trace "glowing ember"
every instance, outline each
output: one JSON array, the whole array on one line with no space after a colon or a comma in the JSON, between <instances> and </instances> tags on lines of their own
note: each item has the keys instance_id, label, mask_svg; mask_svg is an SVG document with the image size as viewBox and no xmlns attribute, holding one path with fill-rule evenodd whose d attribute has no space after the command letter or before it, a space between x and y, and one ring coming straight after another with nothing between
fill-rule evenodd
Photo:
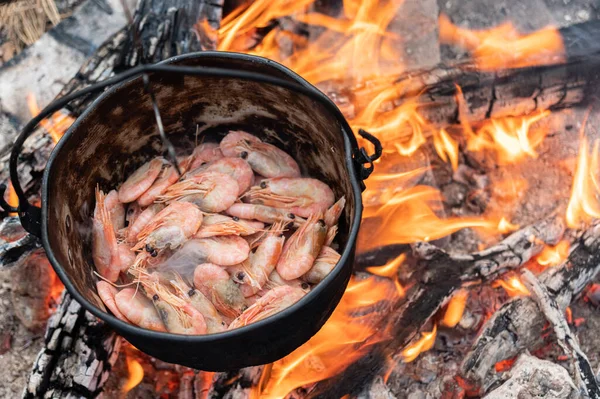
<instances>
[{"instance_id":1,"label":"glowing ember","mask_svg":"<svg viewBox=\"0 0 600 399\"><path fill-rule=\"evenodd\" d=\"M443 318L441 322L442 325L452 328L456 326L460 321L464 312L469 295L468 291L464 289L461 289L455 293L448 304Z\"/></svg>"},{"instance_id":2,"label":"glowing ember","mask_svg":"<svg viewBox=\"0 0 600 399\"><path fill-rule=\"evenodd\" d=\"M498 231L501 233L505 234L514 231L518 230L520 226L518 225L513 224L506 220L503 216L498 224Z\"/></svg>"},{"instance_id":3,"label":"glowing ember","mask_svg":"<svg viewBox=\"0 0 600 399\"><path fill-rule=\"evenodd\" d=\"M143 368L141 364L135 359L131 355L127 354L126 358L126 362L128 371L128 378L125 384L122 389L123 397L130 391L134 388L143 380L144 374Z\"/></svg>"},{"instance_id":4,"label":"glowing ember","mask_svg":"<svg viewBox=\"0 0 600 399\"><path fill-rule=\"evenodd\" d=\"M599 149L600 141L596 140L593 147L591 158L589 153L588 144L586 137L582 135L579 151L577 166L570 198L566 213L566 217L567 223L570 228L580 228L584 224L589 223L591 219L600 217L600 202L597 197L600 188L598 184L597 176L599 168ZM582 133L585 126L585 122L582 127Z\"/></svg>"},{"instance_id":5,"label":"glowing ember","mask_svg":"<svg viewBox=\"0 0 600 399\"><path fill-rule=\"evenodd\" d=\"M555 246L546 246L540 254L536 258L537 264L544 266L556 266L560 264L566 260L568 256L569 252L570 244L568 240L562 240Z\"/></svg>"},{"instance_id":6,"label":"glowing ember","mask_svg":"<svg viewBox=\"0 0 600 399\"><path fill-rule=\"evenodd\" d=\"M516 360L516 358L510 358L512 359L507 359L500 361L495 364L495 371L499 373L507 371L511 369L513 365Z\"/></svg>"},{"instance_id":7,"label":"glowing ember","mask_svg":"<svg viewBox=\"0 0 600 399\"><path fill-rule=\"evenodd\" d=\"M508 281L500 279L497 280L492 283L492 286L496 288L500 287L504 288L507 293L510 297L519 296L529 296L530 294L529 290L525 286L518 277L510 277Z\"/></svg>"},{"instance_id":8,"label":"glowing ember","mask_svg":"<svg viewBox=\"0 0 600 399\"><path fill-rule=\"evenodd\" d=\"M412 344L407 347L402 351L403 361L407 363L411 362L417 358L420 354L429 350L434 346L437 332L437 327L435 324L432 331L428 333L422 333L422 337L416 342Z\"/></svg>"},{"instance_id":9,"label":"glowing ember","mask_svg":"<svg viewBox=\"0 0 600 399\"><path fill-rule=\"evenodd\" d=\"M57 143L74 121L74 118L60 112L57 112L47 119L43 119L39 124L48 132L54 143ZM33 117L37 116L40 112L35 96L32 94L27 95L27 101L30 113Z\"/></svg>"},{"instance_id":10,"label":"glowing ember","mask_svg":"<svg viewBox=\"0 0 600 399\"><path fill-rule=\"evenodd\" d=\"M549 26L529 34L522 34L509 22L487 30L470 30L461 28L453 24L447 16L442 14L439 18L439 37L441 43L459 46L470 51L477 67L482 70L494 70L502 68L514 68L544 65L564 62L566 58L563 40L557 28Z\"/></svg>"},{"instance_id":11,"label":"glowing ember","mask_svg":"<svg viewBox=\"0 0 600 399\"><path fill-rule=\"evenodd\" d=\"M376 328L378 317L374 312L364 316L356 316L358 310L362 307L371 306L382 301L394 301L398 296L388 280L383 280L373 277L363 280L358 280L353 277L340 303L328 321L319 332L304 345L289 355L273 364L270 373L270 377L260 395L260 399L275 398L282 398L296 388L322 380L340 373L349 365L367 353L369 346L385 338Z\"/></svg>"},{"instance_id":12,"label":"glowing ember","mask_svg":"<svg viewBox=\"0 0 600 399\"><path fill-rule=\"evenodd\" d=\"M458 168L458 143L452 139L448 133L443 129L438 132L434 133L433 140L434 147L438 155L443 161L448 162L452 165L452 169L455 170Z\"/></svg>"},{"instance_id":13,"label":"glowing ember","mask_svg":"<svg viewBox=\"0 0 600 399\"><path fill-rule=\"evenodd\" d=\"M467 150L474 151L490 150L496 152L498 157L498 163L502 165L515 162L527 156L536 158L537 154L535 148L540 145L547 133L545 129L531 129L532 125L550 114L550 111L541 111L530 115L518 117L506 117L498 119L491 119L485 122L483 126L478 130L476 134L468 134Z\"/></svg>"}]
</instances>

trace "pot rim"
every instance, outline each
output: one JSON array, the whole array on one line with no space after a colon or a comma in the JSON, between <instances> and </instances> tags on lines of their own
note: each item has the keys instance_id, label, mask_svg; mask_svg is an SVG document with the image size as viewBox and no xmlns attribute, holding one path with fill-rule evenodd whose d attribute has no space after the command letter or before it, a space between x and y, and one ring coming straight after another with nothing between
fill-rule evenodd
<instances>
[{"instance_id":1,"label":"pot rim","mask_svg":"<svg viewBox=\"0 0 600 399\"><path fill-rule=\"evenodd\" d=\"M200 335L185 335L167 332L160 332L140 327L123 321L94 305L78 292L60 263L55 257L49 242L48 231L48 196L49 176L54 162L63 146L79 126L98 106L102 102L126 85L142 77L138 76L113 86L96 98L68 129L51 153L43 174L41 194L42 202L41 213L42 243L51 264L67 290L87 311L111 325L115 325L120 333L144 336L155 339L173 340L182 342L209 343L226 339L239 339L252 329L265 327L281 318L288 316L316 298L320 292L328 288L331 283L342 270L344 266L352 257L359 228L362 214L362 202L361 191L357 176L356 166L352 157L353 149L351 143L356 143L353 133L345 120L339 120L344 142L344 155L355 202L355 212L349 234L349 239L336 265L326 278L318 284L300 300L291 306L276 314L243 327L212 334ZM333 103L328 97L299 75L281 64L267 58L240 53L217 51L204 51L174 56L157 64L170 64L189 59L218 57L236 59L245 59L275 68L308 89L313 90L315 95L323 97L326 101Z\"/></svg>"}]
</instances>

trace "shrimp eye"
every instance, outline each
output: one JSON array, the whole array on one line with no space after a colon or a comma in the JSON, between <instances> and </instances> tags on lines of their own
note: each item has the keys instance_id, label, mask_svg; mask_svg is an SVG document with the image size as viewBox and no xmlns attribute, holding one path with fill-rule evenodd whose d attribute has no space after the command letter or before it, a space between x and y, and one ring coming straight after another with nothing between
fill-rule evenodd
<instances>
[{"instance_id":1,"label":"shrimp eye","mask_svg":"<svg viewBox=\"0 0 600 399\"><path fill-rule=\"evenodd\" d=\"M209 162L204 161L206 162L203 162L199 165L202 166L203 166L207 164Z\"/></svg>"},{"instance_id":2,"label":"shrimp eye","mask_svg":"<svg viewBox=\"0 0 600 399\"><path fill-rule=\"evenodd\" d=\"M241 281L244 280L245 276L245 273L243 272L238 272L236 276L237 279Z\"/></svg>"},{"instance_id":3,"label":"shrimp eye","mask_svg":"<svg viewBox=\"0 0 600 399\"><path fill-rule=\"evenodd\" d=\"M247 159L248 156L248 152L246 151L244 151L240 153L240 157L243 159Z\"/></svg>"},{"instance_id":4,"label":"shrimp eye","mask_svg":"<svg viewBox=\"0 0 600 399\"><path fill-rule=\"evenodd\" d=\"M326 226L326 222L322 219L319 219L318 222L322 227L325 227Z\"/></svg>"},{"instance_id":5,"label":"shrimp eye","mask_svg":"<svg viewBox=\"0 0 600 399\"><path fill-rule=\"evenodd\" d=\"M156 294L154 294L152 298L154 301L158 301L159 300L159 296Z\"/></svg>"},{"instance_id":6,"label":"shrimp eye","mask_svg":"<svg viewBox=\"0 0 600 399\"><path fill-rule=\"evenodd\" d=\"M240 220L239 217L235 216L232 217L233 221L237 221L236 222Z\"/></svg>"},{"instance_id":7,"label":"shrimp eye","mask_svg":"<svg viewBox=\"0 0 600 399\"><path fill-rule=\"evenodd\" d=\"M190 296L190 297L194 295L195 295L195 291L194 289L190 289L189 293L188 291L188 296Z\"/></svg>"},{"instance_id":8,"label":"shrimp eye","mask_svg":"<svg viewBox=\"0 0 600 399\"><path fill-rule=\"evenodd\" d=\"M295 215L293 213L289 213L287 216L289 217L287 218L294 219L295 219Z\"/></svg>"},{"instance_id":9,"label":"shrimp eye","mask_svg":"<svg viewBox=\"0 0 600 399\"><path fill-rule=\"evenodd\" d=\"M262 189L266 189L267 187L267 183L264 181L263 180L260 184L260 186Z\"/></svg>"},{"instance_id":10,"label":"shrimp eye","mask_svg":"<svg viewBox=\"0 0 600 399\"><path fill-rule=\"evenodd\" d=\"M304 290L310 289L308 288L310 287L308 283L304 282L303 284L302 282L301 288Z\"/></svg>"},{"instance_id":11,"label":"shrimp eye","mask_svg":"<svg viewBox=\"0 0 600 399\"><path fill-rule=\"evenodd\" d=\"M150 244L146 244L145 246L145 250L148 252L152 252L153 249Z\"/></svg>"},{"instance_id":12,"label":"shrimp eye","mask_svg":"<svg viewBox=\"0 0 600 399\"><path fill-rule=\"evenodd\" d=\"M157 257L158 256L158 252L155 250L154 250L149 254L153 257Z\"/></svg>"},{"instance_id":13,"label":"shrimp eye","mask_svg":"<svg viewBox=\"0 0 600 399\"><path fill-rule=\"evenodd\" d=\"M247 307L249 306L246 305L242 306L241 312L242 311L243 312L249 308Z\"/></svg>"},{"instance_id":14,"label":"shrimp eye","mask_svg":"<svg viewBox=\"0 0 600 399\"><path fill-rule=\"evenodd\" d=\"M128 217L129 216L133 215L133 214L135 210L133 208L129 208L127 212Z\"/></svg>"}]
</instances>

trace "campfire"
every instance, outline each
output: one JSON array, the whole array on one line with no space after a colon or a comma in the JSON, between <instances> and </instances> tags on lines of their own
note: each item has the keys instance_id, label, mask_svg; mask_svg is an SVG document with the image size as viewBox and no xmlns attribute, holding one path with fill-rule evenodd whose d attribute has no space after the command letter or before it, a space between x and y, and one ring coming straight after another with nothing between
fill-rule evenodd
<instances>
[{"instance_id":1,"label":"campfire","mask_svg":"<svg viewBox=\"0 0 600 399\"><path fill-rule=\"evenodd\" d=\"M320 331L291 354L271 364L217 373L191 369L154 359L123 340L71 298L53 272L38 240L26 234L15 215L16 197L8 178L6 149L0 174L6 183L0 226L0 269L10 295L0 289L0 297L11 303L12 327L22 338L0 328L0 354L14 363L19 349L32 347L30 363L21 371L25 397L60 397L69 393L81 396L211 398L281 398L524 397L528 395L549 398L600 397L597 327L600 292L596 274L600 271L600 137L597 132L600 110L594 94L598 84L598 22L588 17L562 26L538 19L534 29L524 29L525 20L500 20L480 26L471 23L479 14L447 4L439 10L436 1L358 0L328 1L258 0L242 4L227 0L181 10L184 15L175 25L172 9L141 0L131 20L103 43L70 81L70 72L53 95L69 93L141 63L155 62L179 53L212 49L264 56L287 66L325 93L340 109L354 131L365 130L379 139L384 147L363 192L364 207L353 275L338 306ZM49 153L75 119L94 99L88 96L45 120L26 146L18 169L28 197L38 204L41 175ZM15 100L28 105L26 118L36 116L48 98L32 91ZM369 154L375 151L370 142L356 137ZM121 4L116 1L114 10L126 21ZM0 80L15 76L0 69ZM9 116L18 121L16 106Z\"/></svg>"}]
</instances>

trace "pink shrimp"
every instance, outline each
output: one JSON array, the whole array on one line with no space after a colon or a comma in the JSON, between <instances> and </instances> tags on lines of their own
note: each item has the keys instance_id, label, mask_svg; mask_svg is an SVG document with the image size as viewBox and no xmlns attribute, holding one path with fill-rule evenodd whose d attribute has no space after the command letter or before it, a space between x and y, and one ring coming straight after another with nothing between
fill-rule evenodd
<instances>
[{"instance_id":1,"label":"pink shrimp","mask_svg":"<svg viewBox=\"0 0 600 399\"><path fill-rule=\"evenodd\" d=\"M173 333L189 335L206 334L207 330L207 326L204 316L188 301L166 288L163 284L158 274L149 274L141 273L138 277L139 281L143 284L145 292L152 301L161 319L169 332Z\"/></svg>"},{"instance_id":2,"label":"pink shrimp","mask_svg":"<svg viewBox=\"0 0 600 399\"><path fill-rule=\"evenodd\" d=\"M301 289L307 293L310 289L309 284L299 279L285 280L275 270L269 275L269 279L262 290L257 293L257 295L263 296L270 290L277 287L286 285L294 288Z\"/></svg>"},{"instance_id":3,"label":"pink shrimp","mask_svg":"<svg viewBox=\"0 0 600 399\"><path fill-rule=\"evenodd\" d=\"M119 232L119 238L126 238L128 234L129 228L132 226L143 211L142 206L141 208L137 202L132 202L127 205L125 216L125 223L126 227L122 228Z\"/></svg>"},{"instance_id":4,"label":"pink shrimp","mask_svg":"<svg viewBox=\"0 0 600 399\"><path fill-rule=\"evenodd\" d=\"M260 175L271 178L276 177L300 177L300 168L294 159L276 146L263 142L257 137L242 131L230 131L223 139L220 144L221 152L228 157L240 157L247 160L253 170Z\"/></svg>"},{"instance_id":5,"label":"pink shrimp","mask_svg":"<svg viewBox=\"0 0 600 399\"><path fill-rule=\"evenodd\" d=\"M324 219L328 227L330 228L336 224L345 206L346 201L344 196L343 196L335 203L325 212Z\"/></svg>"},{"instance_id":6,"label":"pink shrimp","mask_svg":"<svg viewBox=\"0 0 600 399\"><path fill-rule=\"evenodd\" d=\"M137 200L140 206L145 207L151 205L155 201L158 196L162 194L172 185L176 183L179 178L179 176L177 172L173 166L169 164L165 164L158 178L154 182L151 187L142 194Z\"/></svg>"},{"instance_id":7,"label":"pink shrimp","mask_svg":"<svg viewBox=\"0 0 600 399\"><path fill-rule=\"evenodd\" d=\"M118 194L116 190L112 190L105 196L105 207L109 213L110 217L115 233L117 233L124 228L125 220L125 208L123 204L119 201Z\"/></svg>"},{"instance_id":8,"label":"pink shrimp","mask_svg":"<svg viewBox=\"0 0 600 399\"><path fill-rule=\"evenodd\" d=\"M103 302L106 306L113 314L116 317L123 321L128 322L130 321L119 311L115 301L115 296L119 293L118 289L107 282L101 280L96 283L98 294Z\"/></svg>"},{"instance_id":9,"label":"pink shrimp","mask_svg":"<svg viewBox=\"0 0 600 399\"><path fill-rule=\"evenodd\" d=\"M115 295L115 303L118 309L124 317L131 322L143 328L151 329L155 331L166 332L166 329L154 306L149 300L145 298L141 292L137 292L135 288L125 288Z\"/></svg>"},{"instance_id":10,"label":"pink shrimp","mask_svg":"<svg viewBox=\"0 0 600 399\"><path fill-rule=\"evenodd\" d=\"M250 235L262 230L264 228L264 224L260 222L255 222L219 214L206 214L204 217L203 222L195 237L198 238L203 238L226 235L238 235L245 236Z\"/></svg>"},{"instance_id":11,"label":"pink shrimp","mask_svg":"<svg viewBox=\"0 0 600 399\"><path fill-rule=\"evenodd\" d=\"M253 219L270 224L278 222L285 222L294 223L295 226L302 224L305 220L286 210L260 205L236 203L229 207L226 211L229 215L244 219Z\"/></svg>"},{"instance_id":12,"label":"pink shrimp","mask_svg":"<svg viewBox=\"0 0 600 399\"><path fill-rule=\"evenodd\" d=\"M127 230L126 242L134 244L137 243L137 237L140 232L144 229L157 214L165 208L165 205L161 204L153 204L142 211L129 226Z\"/></svg>"},{"instance_id":13,"label":"pink shrimp","mask_svg":"<svg viewBox=\"0 0 600 399\"><path fill-rule=\"evenodd\" d=\"M284 227L282 223L274 224L270 232L250 257L248 261L241 264L242 270L237 272L235 276L241 284L241 290L245 297L251 296L257 293L265 284L268 280L270 275L274 270L282 251L285 239L282 233Z\"/></svg>"},{"instance_id":14,"label":"pink shrimp","mask_svg":"<svg viewBox=\"0 0 600 399\"><path fill-rule=\"evenodd\" d=\"M197 310L203 315L207 326L207 334L215 333L225 331L227 326L213 304L203 293L196 289L189 286L180 275L175 274L174 278L170 280L170 283L178 293L180 297L184 298L187 301Z\"/></svg>"},{"instance_id":15,"label":"pink shrimp","mask_svg":"<svg viewBox=\"0 0 600 399\"><path fill-rule=\"evenodd\" d=\"M136 257L135 252L131 250L130 245L123 243L118 243L118 247L120 262L120 271L123 272L127 271L128 268L135 263Z\"/></svg>"},{"instance_id":16,"label":"pink shrimp","mask_svg":"<svg viewBox=\"0 0 600 399\"><path fill-rule=\"evenodd\" d=\"M276 268L279 275L286 280L296 279L309 271L313 265L326 239L327 231L326 225L320 214L313 214L302 227L295 231L285 244L283 251Z\"/></svg>"},{"instance_id":17,"label":"pink shrimp","mask_svg":"<svg viewBox=\"0 0 600 399\"><path fill-rule=\"evenodd\" d=\"M105 205L105 195L97 186L95 195L96 197L96 204L94 212L92 235L93 233L92 252L92 257L99 274L111 282L115 282L118 278L121 270L121 259L117 240L110 216L109 212Z\"/></svg>"},{"instance_id":18,"label":"pink shrimp","mask_svg":"<svg viewBox=\"0 0 600 399\"><path fill-rule=\"evenodd\" d=\"M139 250L145 247L148 252L153 252L168 248L174 249L182 245L192 236L196 233L202 222L203 214L195 205L185 202L174 202L156 214L137 236L138 243L135 245L134 250Z\"/></svg>"},{"instance_id":19,"label":"pink shrimp","mask_svg":"<svg viewBox=\"0 0 600 399\"><path fill-rule=\"evenodd\" d=\"M192 239L188 241L166 261L161 266L162 270L170 269L184 275L188 274L189 269L201 263L214 263L223 266L230 266L241 263L248 258L250 250L248 243L243 238L236 236L222 236L199 239Z\"/></svg>"},{"instance_id":20,"label":"pink shrimp","mask_svg":"<svg viewBox=\"0 0 600 399\"><path fill-rule=\"evenodd\" d=\"M229 325L229 330L239 328L266 318L278 313L294 304L304 296L305 292L299 289L287 285L274 288L268 292L247 309Z\"/></svg>"},{"instance_id":21,"label":"pink shrimp","mask_svg":"<svg viewBox=\"0 0 600 399\"><path fill-rule=\"evenodd\" d=\"M246 308L245 300L239 288L230 277L226 270L219 266L209 263L205 263L197 266L194 272L194 284L214 305L219 312L226 317L234 318L240 315Z\"/></svg>"},{"instance_id":22,"label":"pink shrimp","mask_svg":"<svg viewBox=\"0 0 600 399\"><path fill-rule=\"evenodd\" d=\"M300 278L303 280L312 284L316 284L322 281L335 267L341 256L337 251L327 246L323 246L320 253L311 269Z\"/></svg>"},{"instance_id":23,"label":"pink shrimp","mask_svg":"<svg viewBox=\"0 0 600 399\"><path fill-rule=\"evenodd\" d=\"M316 179L308 178L276 178L261 181L260 186L252 187L244 197L251 203L279 208L283 208L294 214L304 217L308 217L312 214L325 212L334 202L334 195L331 189L324 183Z\"/></svg>"},{"instance_id":24,"label":"pink shrimp","mask_svg":"<svg viewBox=\"0 0 600 399\"><path fill-rule=\"evenodd\" d=\"M127 203L135 201L137 199L150 188L160 173L165 162L164 158L156 158L146 163L139 168L123 183L119 189L119 200L123 203Z\"/></svg>"},{"instance_id":25,"label":"pink shrimp","mask_svg":"<svg viewBox=\"0 0 600 399\"><path fill-rule=\"evenodd\" d=\"M253 172L248 162L240 158L235 158L225 157L201 166L190 172L186 175L191 176L207 171L217 172L226 174L235 179L239 186L238 195L239 196L250 188L253 182L254 176Z\"/></svg>"},{"instance_id":26,"label":"pink shrimp","mask_svg":"<svg viewBox=\"0 0 600 399\"><path fill-rule=\"evenodd\" d=\"M190 157L190 162L188 166L188 170L192 170L195 169L203 164L223 158L223 155L221 151L218 143L206 142L208 143L203 143L197 146Z\"/></svg>"},{"instance_id":27,"label":"pink shrimp","mask_svg":"<svg viewBox=\"0 0 600 399\"><path fill-rule=\"evenodd\" d=\"M199 207L202 211L218 213L230 207L237 199L237 195L239 187L236 181L230 176L222 173L206 171L192 176L169 187L163 195L159 196L157 200L163 202L169 202L175 200L192 203Z\"/></svg>"}]
</instances>

